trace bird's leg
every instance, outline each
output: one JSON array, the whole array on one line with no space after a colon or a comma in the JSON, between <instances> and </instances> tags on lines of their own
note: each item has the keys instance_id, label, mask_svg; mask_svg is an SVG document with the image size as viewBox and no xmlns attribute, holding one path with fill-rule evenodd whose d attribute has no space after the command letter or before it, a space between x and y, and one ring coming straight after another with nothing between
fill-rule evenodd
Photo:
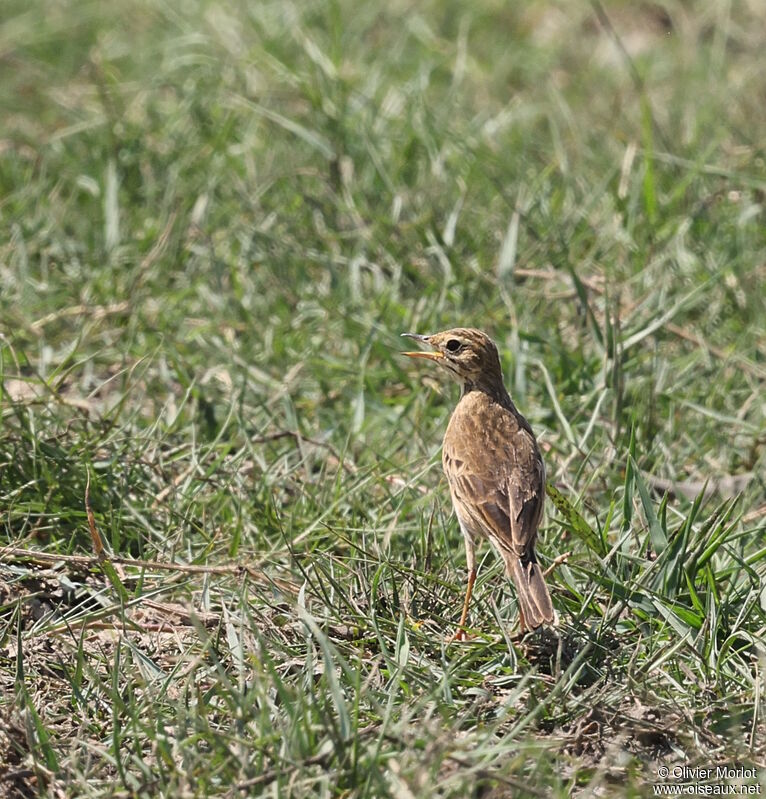
<instances>
[{"instance_id":1,"label":"bird's leg","mask_svg":"<svg viewBox=\"0 0 766 799\"><path fill-rule=\"evenodd\" d=\"M470 601L477 574L474 543L472 537L464 530L464 537L466 552L468 572L468 580L464 602L458 629L449 639L448 643L458 640L467 640L468 636L465 630L465 626L467 618Z\"/></svg>"},{"instance_id":2,"label":"bird's leg","mask_svg":"<svg viewBox=\"0 0 766 799\"><path fill-rule=\"evenodd\" d=\"M449 640L450 643L457 640L460 641L468 639L468 635L464 629L467 617L470 600L477 573L475 569L469 571L466 593L460 620L457 631L453 634Z\"/></svg>"}]
</instances>

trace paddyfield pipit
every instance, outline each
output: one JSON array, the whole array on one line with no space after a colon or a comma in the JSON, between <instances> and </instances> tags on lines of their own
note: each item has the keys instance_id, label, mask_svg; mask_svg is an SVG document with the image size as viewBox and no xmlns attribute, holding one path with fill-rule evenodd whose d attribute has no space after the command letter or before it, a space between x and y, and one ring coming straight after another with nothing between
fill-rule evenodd
<instances>
[{"instance_id":1,"label":"paddyfield pipit","mask_svg":"<svg viewBox=\"0 0 766 799\"><path fill-rule=\"evenodd\" d=\"M458 630L453 638L462 639L476 573L475 545L480 538L488 538L504 561L506 573L513 579L518 597L521 632L552 622L554 615L550 596L535 554L535 545L545 497L545 468L534 434L528 422L517 409L504 385L497 347L489 337L478 329L456 328L432 335L401 334L429 346L431 351L405 352L406 356L433 360L453 376L463 386L460 399L450 419L443 442L443 466L449 485L453 506L464 537L468 572L467 588Z\"/></svg>"}]
</instances>

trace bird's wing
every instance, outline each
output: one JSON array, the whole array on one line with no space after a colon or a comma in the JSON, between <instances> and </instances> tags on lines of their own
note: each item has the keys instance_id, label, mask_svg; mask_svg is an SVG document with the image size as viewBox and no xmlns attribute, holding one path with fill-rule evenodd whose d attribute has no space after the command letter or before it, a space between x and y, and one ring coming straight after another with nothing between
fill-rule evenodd
<instances>
[{"instance_id":1,"label":"bird's wing","mask_svg":"<svg viewBox=\"0 0 766 799\"><path fill-rule=\"evenodd\" d=\"M545 479L544 466L532 432L525 420L508 412L493 428L472 431L476 437L468 442L466 436L445 438L443 461L458 517L475 533L492 534L500 547L522 558L532 553L543 506Z\"/></svg>"}]
</instances>

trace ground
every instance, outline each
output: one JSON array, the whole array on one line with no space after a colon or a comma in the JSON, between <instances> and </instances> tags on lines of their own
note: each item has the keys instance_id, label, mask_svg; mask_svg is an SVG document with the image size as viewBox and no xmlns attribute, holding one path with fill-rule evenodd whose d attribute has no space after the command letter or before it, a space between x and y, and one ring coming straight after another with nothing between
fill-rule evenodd
<instances>
[{"instance_id":1,"label":"ground","mask_svg":"<svg viewBox=\"0 0 766 799\"><path fill-rule=\"evenodd\" d=\"M0 23L0 592L0 790L11 796L288 796L365 797L650 796L657 786L703 785L702 768L741 769L706 784L766 787L766 430L765 19L758 2L394 3L352 2L35 2L7 1ZM427 333L457 325L481 326L498 342L508 389L540 437L550 487L538 552L544 567L571 551L549 578L558 624L520 639L513 591L489 547L483 547L467 642L447 645L461 609L466 559L439 462L440 442L458 391L434 370L400 357L402 331Z\"/></svg>"}]
</instances>

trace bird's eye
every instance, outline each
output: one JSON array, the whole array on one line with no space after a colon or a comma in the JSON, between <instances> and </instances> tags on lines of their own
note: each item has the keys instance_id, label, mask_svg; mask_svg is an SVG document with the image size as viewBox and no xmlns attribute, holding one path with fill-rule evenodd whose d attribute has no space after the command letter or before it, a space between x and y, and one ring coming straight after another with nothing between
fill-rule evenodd
<instances>
[{"instance_id":1,"label":"bird's eye","mask_svg":"<svg viewBox=\"0 0 766 799\"><path fill-rule=\"evenodd\" d=\"M462 346L460 341L456 339L450 339L446 344L446 349L451 352L457 352Z\"/></svg>"}]
</instances>

